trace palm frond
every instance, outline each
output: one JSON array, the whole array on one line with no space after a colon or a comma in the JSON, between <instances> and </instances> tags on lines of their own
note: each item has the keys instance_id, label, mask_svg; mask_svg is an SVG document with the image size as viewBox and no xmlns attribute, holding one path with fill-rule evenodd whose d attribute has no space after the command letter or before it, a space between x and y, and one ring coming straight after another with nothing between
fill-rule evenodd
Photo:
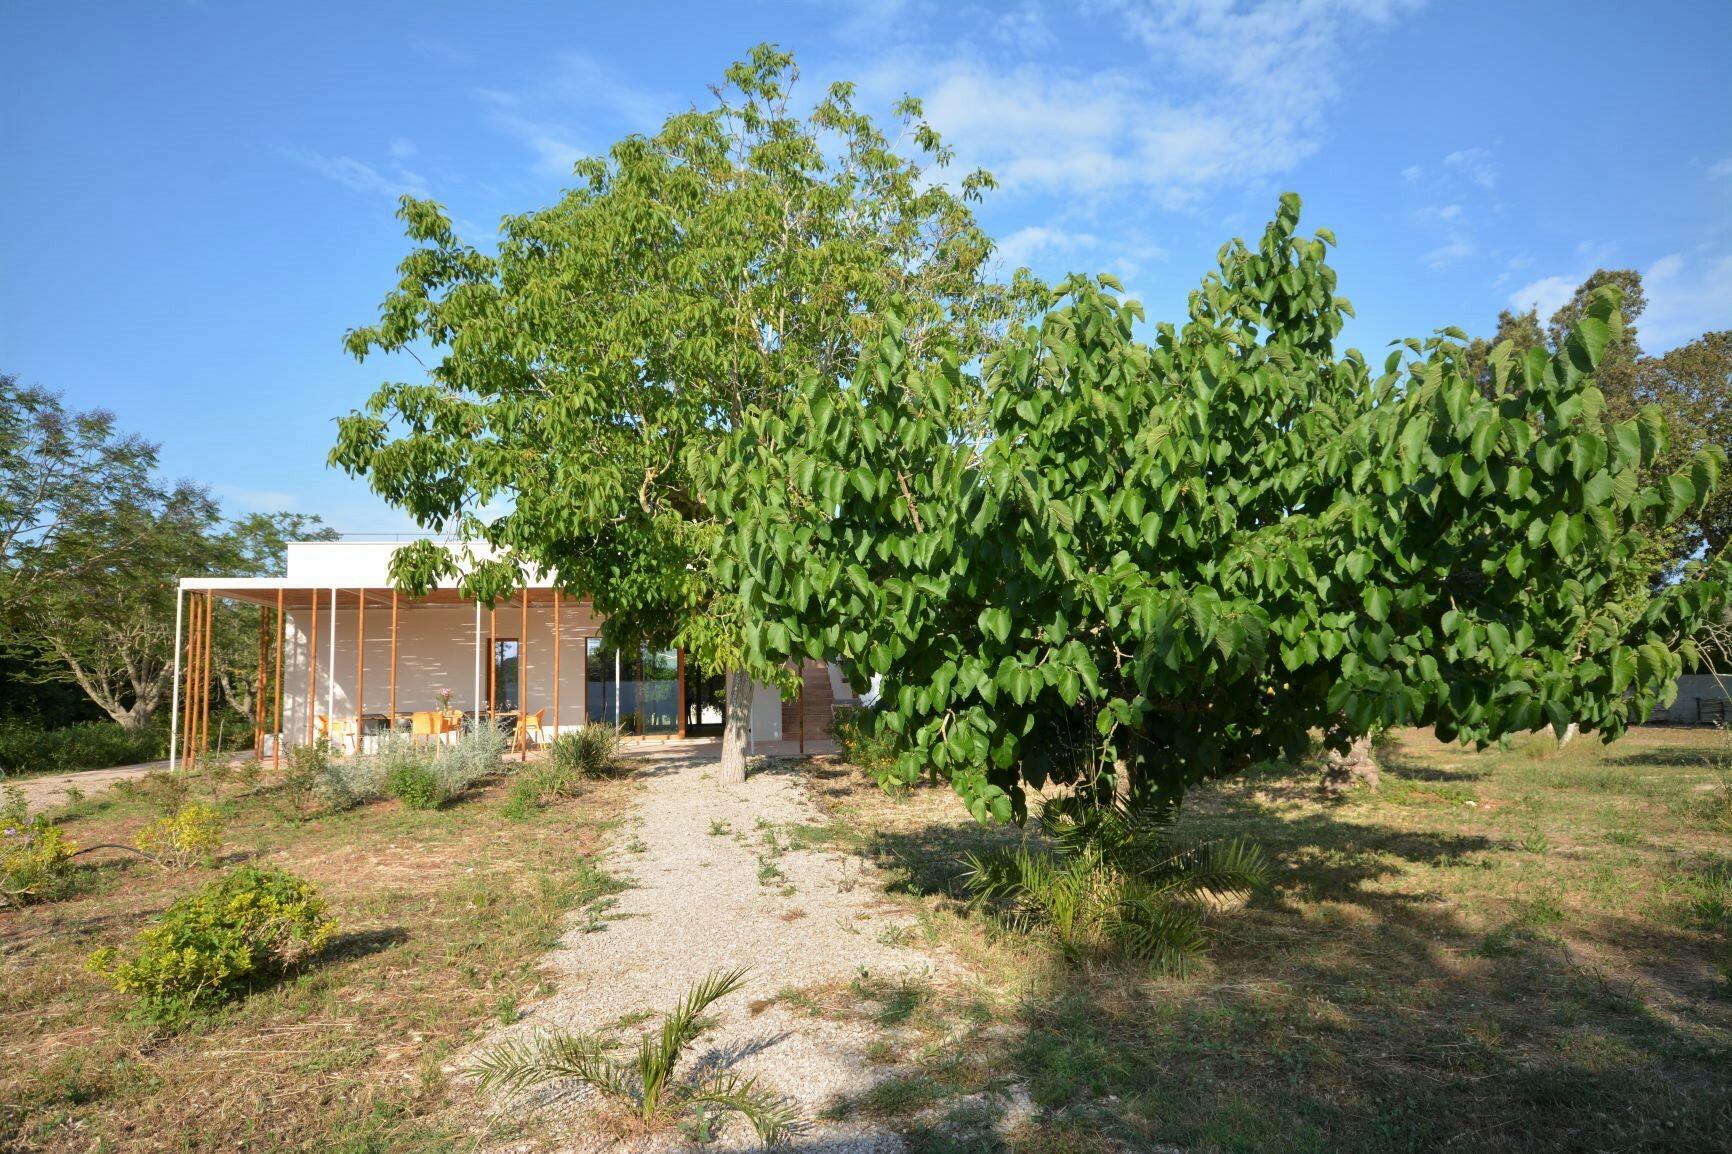
<instances>
[{"instance_id":1,"label":"palm frond","mask_svg":"<svg viewBox=\"0 0 1732 1154\"><path fill-rule=\"evenodd\" d=\"M761 1088L756 1078L721 1072L679 1092L679 1103L683 1105L712 1106L722 1110L740 1113L753 1127L762 1143L767 1146L787 1141L791 1137L798 1115L782 1096Z\"/></svg>"},{"instance_id":2,"label":"palm frond","mask_svg":"<svg viewBox=\"0 0 1732 1154\"><path fill-rule=\"evenodd\" d=\"M607 1054L613 1043L596 1035L564 1032L557 1032L510 1040L479 1059L471 1069L483 1090L503 1089L514 1092L547 1082L570 1078L607 1090L619 1083L619 1072Z\"/></svg>"},{"instance_id":3,"label":"palm frond","mask_svg":"<svg viewBox=\"0 0 1732 1154\"><path fill-rule=\"evenodd\" d=\"M714 1002L742 988L748 972L744 967L732 970L713 972L689 989L663 1021L659 1033L641 1035L636 1065L643 1088L643 1111L646 1117L654 1114L660 1107L662 1095L685 1048L703 1032L703 1014Z\"/></svg>"}]
</instances>

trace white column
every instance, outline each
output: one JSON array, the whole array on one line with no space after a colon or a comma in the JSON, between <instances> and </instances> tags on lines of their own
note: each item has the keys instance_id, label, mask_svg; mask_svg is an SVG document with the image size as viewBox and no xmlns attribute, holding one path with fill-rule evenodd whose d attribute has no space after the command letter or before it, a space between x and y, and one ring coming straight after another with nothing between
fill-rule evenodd
<instances>
[{"instance_id":1,"label":"white column","mask_svg":"<svg viewBox=\"0 0 1732 1154\"><path fill-rule=\"evenodd\" d=\"M177 763L178 743L178 723L179 719L182 630L184 592L177 581L172 701L171 712L171 737L169 755L169 765L172 770Z\"/></svg>"},{"instance_id":2,"label":"white column","mask_svg":"<svg viewBox=\"0 0 1732 1154\"><path fill-rule=\"evenodd\" d=\"M621 700L623 692L621 650L616 647L615 676L615 715L614 719L616 730L620 727L621 716Z\"/></svg>"},{"instance_id":3,"label":"white column","mask_svg":"<svg viewBox=\"0 0 1732 1154\"><path fill-rule=\"evenodd\" d=\"M337 588L331 589L327 691L327 715L328 735L334 739L335 716L334 709L337 625Z\"/></svg>"},{"instance_id":4,"label":"white column","mask_svg":"<svg viewBox=\"0 0 1732 1154\"><path fill-rule=\"evenodd\" d=\"M482 662L482 613L481 604L477 601L475 605L474 638L475 651L474 668L474 724L477 729L480 725L481 707Z\"/></svg>"}]
</instances>

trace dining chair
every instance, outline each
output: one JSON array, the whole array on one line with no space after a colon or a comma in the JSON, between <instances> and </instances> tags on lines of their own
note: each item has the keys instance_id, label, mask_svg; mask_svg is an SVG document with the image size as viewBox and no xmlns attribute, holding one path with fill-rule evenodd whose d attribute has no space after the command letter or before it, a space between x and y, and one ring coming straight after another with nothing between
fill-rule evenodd
<instances>
[{"instance_id":1,"label":"dining chair","mask_svg":"<svg viewBox=\"0 0 1732 1154\"><path fill-rule=\"evenodd\" d=\"M536 746L546 746L546 735L543 726L545 708L531 714L521 715L519 719L516 748L526 752L532 740Z\"/></svg>"}]
</instances>

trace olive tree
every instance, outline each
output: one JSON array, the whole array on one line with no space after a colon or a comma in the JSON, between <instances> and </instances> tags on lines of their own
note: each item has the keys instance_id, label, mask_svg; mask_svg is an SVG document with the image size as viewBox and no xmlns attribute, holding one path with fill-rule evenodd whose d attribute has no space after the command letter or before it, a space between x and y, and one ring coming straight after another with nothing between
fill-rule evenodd
<instances>
[{"instance_id":1,"label":"olive tree","mask_svg":"<svg viewBox=\"0 0 1732 1154\"><path fill-rule=\"evenodd\" d=\"M1666 697L1695 623L1720 605L1720 581L1699 575L1659 588L1646 584L1643 537L1690 514L1715 490L1721 454L1704 450L1681 472L1645 480L1667 448L1666 426L1654 408L1609 424L1593 371L1619 327L1615 288L1599 292L1557 350L1491 350L1483 392L1458 331L1399 343L1379 371L1335 343L1349 309L1326 258L1332 235L1298 236L1299 199L1289 194L1255 247L1234 241L1190 300L1187 320L1136 339L1141 310L1109 278L1068 280L1040 323L1018 330L986 365L987 430L973 437L958 414L961 354L934 368L891 326L850 379L812 374L797 402L751 413L741 451L717 466L736 540L725 568L764 627L748 638L757 662L830 655L857 681L882 676L883 723L906 744L894 774L947 778L981 820L1021 817L1026 789L1058 781L1094 797L1117 790L1144 807L1173 808L1189 785L1304 750L1315 731L1336 751L1378 726L1429 725L1443 739L1482 743L1551 724L1616 735Z\"/></svg>"},{"instance_id":2,"label":"olive tree","mask_svg":"<svg viewBox=\"0 0 1732 1154\"><path fill-rule=\"evenodd\" d=\"M376 323L347 336L356 357L429 345L438 354L423 380L384 384L363 409L343 419L332 459L427 528L490 547L461 576L465 593L491 603L533 570L552 574L567 592L592 597L613 642L681 644L704 669L728 672L722 778L742 778L750 678L787 679L783 667L746 642L758 627L753 608L722 573L732 541L708 481L712 461L727 460L745 415L793 402L804 374L846 379L864 346L875 342L890 302L901 302L904 356L920 362L941 346L969 357L984 348L1009 307L1009 295L982 276L992 248L969 208L991 179L977 171L950 185L932 178L950 155L911 99L898 105L899 136L892 140L855 106L851 85L835 84L805 113L792 105L796 69L791 56L764 45L729 69L711 107L675 114L654 135L630 137L575 166L576 184L551 206L505 220L496 255L462 242L437 204L405 198L401 212L415 245ZM446 550L423 544L396 553L393 580L414 591L460 571Z\"/></svg>"}]
</instances>

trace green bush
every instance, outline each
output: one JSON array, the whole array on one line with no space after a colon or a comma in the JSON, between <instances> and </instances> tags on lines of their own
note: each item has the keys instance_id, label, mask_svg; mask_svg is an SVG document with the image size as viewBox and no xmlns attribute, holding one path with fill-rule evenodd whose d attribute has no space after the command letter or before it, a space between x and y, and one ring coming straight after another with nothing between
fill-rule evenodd
<instances>
[{"instance_id":1,"label":"green bush","mask_svg":"<svg viewBox=\"0 0 1732 1154\"><path fill-rule=\"evenodd\" d=\"M1040 814L1049 845L966 856L964 882L978 904L990 908L1015 930L1047 934L1069 957L1130 959L1159 972L1183 974L1206 946L1205 918L1221 900L1246 894L1267 880L1268 864L1258 846L1238 840L1182 849L1168 839L1170 815L1139 813L1119 803L1097 806L1072 798L1049 801Z\"/></svg>"},{"instance_id":2,"label":"green bush","mask_svg":"<svg viewBox=\"0 0 1732 1154\"><path fill-rule=\"evenodd\" d=\"M136 935L130 954L109 947L92 954L88 964L120 991L137 995L146 1017L169 1023L234 998L260 979L281 975L323 950L339 927L312 883L281 870L244 866L169 906L157 921Z\"/></svg>"},{"instance_id":3,"label":"green bush","mask_svg":"<svg viewBox=\"0 0 1732 1154\"><path fill-rule=\"evenodd\" d=\"M143 827L136 836L134 844L140 851L153 856L170 868L185 869L195 864L212 865L221 849L223 828L221 819L213 807L197 802L184 805L175 815L161 818Z\"/></svg>"},{"instance_id":4,"label":"green bush","mask_svg":"<svg viewBox=\"0 0 1732 1154\"><path fill-rule=\"evenodd\" d=\"M620 731L609 723L593 722L583 726L574 732L560 735L552 743L549 760L561 770L580 777L596 776L609 772L616 765L620 744Z\"/></svg>"},{"instance_id":5,"label":"green bush","mask_svg":"<svg viewBox=\"0 0 1732 1154\"><path fill-rule=\"evenodd\" d=\"M329 741L322 739L312 744L291 746L286 751L281 779L279 796L286 816L297 821L301 819L326 778L331 760Z\"/></svg>"},{"instance_id":6,"label":"green bush","mask_svg":"<svg viewBox=\"0 0 1732 1154\"><path fill-rule=\"evenodd\" d=\"M48 899L59 893L69 880L71 872L70 859L74 848L44 815L30 815L23 791L15 786L8 786L0 810L0 899L6 905L17 906Z\"/></svg>"},{"instance_id":7,"label":"green bush","mask_svg":"<svg viewBox=\"0 0 1732 1154\"><path fill-rule=\"evenodd\" d=\"M846 761L875 776L891 767L900 752L897 742L880 723L881 714L867 707L837 705L833 712L832 733L840 756Z\"/></svg>"},{"instance_id":8,"label":"green bush","mask_svg":"<svg viewBox=\"0 0 1732 1154\"><path fill-rule=\"evenodd\" d=\"M482 779L503 772L503 758L508 742L506 735L495 725L483 725L466 732L455 744L439 746L433 761L433 771L448 798L458 796Z\"/></svg>"},{"instance_id":9,"label":"green bush","mask_svg":"<svg viewBox=\"0 0 1732 1154\"><path fill-rule=\"evenodd\" d=\"M413 809L430 809L438 807L451 796L443 787L441 780L427 761L401 759L393 762L386 770L383 778L385 792Z\"/></svg>"},{"instance_id":10,"label":"green bush","mask_svg":"<svg viewBox=\"0 0 1732 1154\"><path fill-rule=\"evenodd\" d=\"M129 731L110 721L83 722L56 729L46 729L19 721L10 721L0 725L0 772L15 773L64 772L142 763L166 756L166 736L157 730Z\"/></svg>"}]
</instances>

